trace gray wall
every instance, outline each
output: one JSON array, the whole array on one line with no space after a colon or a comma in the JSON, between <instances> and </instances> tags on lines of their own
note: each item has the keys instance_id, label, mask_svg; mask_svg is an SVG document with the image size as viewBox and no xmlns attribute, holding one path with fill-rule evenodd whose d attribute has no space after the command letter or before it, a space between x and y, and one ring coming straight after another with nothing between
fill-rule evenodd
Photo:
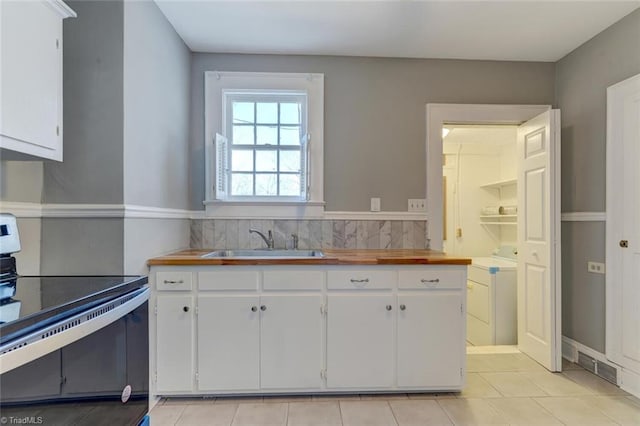
<instances>
[{"instance_id":1,"label":"gray wall","mask_svg":"<svg viewBox=\"0 0 640 426\"><path fill-rule=\"evenodd\" d=\"M43 218L42 223L41 270L42 275L115 275L122 274L124 269L123 241L124 237L124 218L70 218L66 219L50 218Z\"/></svg>"},{"instance_id":2,"label":"gray wall","mask_svg":"<svg viewBox=\"0 0 640 426\"><path fill-rule=\"evenodd\" d=\"M5 201L23 202L40 203L42 199L43 173L43 161L0 161L0 200Z\"/></svg>"},{"instance_id":3,"label":"gray wall","mask_svg":"<svg viewBox=\"0 0 640 426\"><path fill-rule=\"evenodd\" d=\"M124 13L124 198L125 204L187 209L189 204L187 189L189 185L188 158L188 129L190 69L190 52L154 2L149 1L125 2Z\"/></svg>"},{"instance_id":4,"label":"gray wall","mask_svg":"<svg viewBox=\"0 0 640 426\"><path fill-rule=\"evenodd\" d=\"M77 12L78 17L64 20L63 27L64 53L63 57L64 87L64 159L62 163L46 162L44 169L44 186L43 201L47 203L76 203L123 204L123 196L123 1L69 1L68 5Z\"/></svg>"},{"instance_id":5,"label":"gray wall","mask_svg":"<svg viewBox=\"0 0 640 426\"><path fill-rule=\"evenodd\" d=\"M153 207L188 208L188 132L190 53L153 1L126 2L115 0L68 2L79 17L64 21L64 163L45 163L43 200L47 203L130 204ZM144 259L187 245L189 220L170 221L149 219L95 218L42 219L42 274L113 274L145 272ZM140 240L146 229L146 235L167 232L157 245L147 244L151 239ZM126 226L136 222L136 227Z\"/></svg>"},{"instance_id":6,"label":"gray wall","mask_svg":"<svg viewBox=\"0 0 640 426\"><path fill-rule=\"evenodd\" d=\"M611 85L640 72L640 10L637 10L584 44L556 63L556 104L562 115L562 210L566 212L577 211L605 211L606 159L606 88ZM565 223L562 228L563 282L563 334L600 352L605 352L605 276L587 273L587 264L590 260L604 262L605 224L583 222Z\"/></svg>"},{"instance_id":7,"label":"gray wall","mask_svg":"<svg viewBox=\"0 0 640 426\"><path fill-rule=\"evenodd\" d=\"M215 54L193 53L191 96L191 208L201 210L204 197L204 171L203 72L209 70L229 71L310 72L325 74L325 163L324 180L326 208L332 211L368 211L370 206L369 197L380 197L383 211L407 211L407 198L423 198L426 190L425 103L553 104L554 95L554 63L368 58L346 57Z\"/></svg>"}]
</instances>

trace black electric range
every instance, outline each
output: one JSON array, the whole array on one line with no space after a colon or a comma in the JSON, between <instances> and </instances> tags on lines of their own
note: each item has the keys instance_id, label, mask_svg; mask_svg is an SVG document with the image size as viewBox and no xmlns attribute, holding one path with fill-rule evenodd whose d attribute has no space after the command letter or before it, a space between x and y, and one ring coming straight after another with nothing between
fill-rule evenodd
<instances>
[{"instance_id":1,"label":"black electric range","mask_svg":"<svg viewBox=\"0 0 640 426\"><path fill-rule=\"evenodd\" d=\"M16 218L7 214L0 214L0 293L0 419L3 423L16 424L132 425L148 425L149 374L148 311L149 288L147 276L20 276L16 268L16 261L12 254L21 251Z\"/></svg>"},{"instance_id":2,"label":"black electric range","mask_svg":"<svg viewBox=\"0 0 640 426\"><path fill-rule=\"evenodd\" d=\"M12 276L7 279L0 280L0 346L17 339L39 329L136 290L147 284L148 280L146 276Z\"/></svg>"}]
</instances>

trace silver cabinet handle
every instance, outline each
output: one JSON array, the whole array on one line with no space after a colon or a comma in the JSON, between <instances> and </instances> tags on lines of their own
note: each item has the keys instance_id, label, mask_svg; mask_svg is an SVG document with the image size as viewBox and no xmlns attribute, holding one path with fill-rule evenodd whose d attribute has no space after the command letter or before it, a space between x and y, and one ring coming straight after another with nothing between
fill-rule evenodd
<instances>
[{"instance_id":1,"label":"silver cabinet handle","mask_svg":"<svg viewBox=\"0 0 640 426\"><path fill-rule=\"evenodd\" d=\"M400 310L405 311L406 309L406 305L402 304L400 306Z\"/></svg>"},{"instance_id":2,"label":"silver cabinet handle","mask_svg":"<svg viewBox=\"0 0 640 426\"><path fill-rule=\"evenodd\" d=\"M420 279L421 283L425 284L428 283L439 283L439 278L435 278L437 279Z\"/></svg>"},{"instance_id":3,"label":"silver cabinet handle","mask_svg":"<svg viewBox=\"0 0 640 426\"><path fill-rule=\"evenodd\" d=\"M260 307L261 311L266 311L267 307L265 305L261 305Z\"/></svg>"},{"instance_id":4,"label":"silver cabinet handle","mask_svg":"<svg viewBox=\"0 0 640 426\"><path fill-rule=\"evenodd\" d=\"M390 305L386 305L386 309L387 311L391 311L392 310L392 306Z\"/></svg>"},{"instance_id":5,"label":"silver cabinet handle","mask_svg":"<svg viewBox=\"0 0 640 426\"><path fill-rule=\"evenodd\" d=\"M182 284L185 282L182 280L164 280L163 283L166 284Z\"/></svg>"},{"instance_id":6,"label":"silver cabinet handle","mask_svg":"<svg viewBox=\"0 0 640 426\"><path fill-rule=\"evenodd\" d=\"M251 309L252 312L256 312L257 310L257 306L252 306Z\"/></svg>"},{"instance_id":7,"label":"silver cabinet handle","mask_svg":"<svg viewBox=\"0 0 640 426\"><path fill-rule=\"evenodd\" d=\"M353 283L368 283L369 281L369 279L367 278L363 279L350 279L350 282Z\"/></svg>"},{"instance_id":8,"label":"silver cabinet handle","mask_svg":"<svg viewBox=\"0 0 640 426\"><path fill-rule=\"evenodd\" d=\"M188 306L184 306L183 309L184 312L189 312L190 308Z\"/></svg>"}]
</instances>

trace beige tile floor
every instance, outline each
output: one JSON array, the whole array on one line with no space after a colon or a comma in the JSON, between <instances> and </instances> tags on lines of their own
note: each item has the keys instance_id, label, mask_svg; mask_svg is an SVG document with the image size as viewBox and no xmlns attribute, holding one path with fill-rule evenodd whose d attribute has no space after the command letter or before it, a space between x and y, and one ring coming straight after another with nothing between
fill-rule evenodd
<instances>
[{"instance_id":1,"label":"beige tile floor","mask_svg":"<svg viewBox=\"0 0 640 426\"><path fill-rule=\"evenodd\" d=\"M151 426L178 425L248 426L271 425L339 426L414 425L626 425L640 425L640 400L581 368L565 361L562 374L549 373L525 355L518 353L498 353L494 354L468 354L468 384L461 393L431 394L359 395L225 398L203 398L193 399L171 398L160 401L151 412Z\"/></svg>"}]
</instances>

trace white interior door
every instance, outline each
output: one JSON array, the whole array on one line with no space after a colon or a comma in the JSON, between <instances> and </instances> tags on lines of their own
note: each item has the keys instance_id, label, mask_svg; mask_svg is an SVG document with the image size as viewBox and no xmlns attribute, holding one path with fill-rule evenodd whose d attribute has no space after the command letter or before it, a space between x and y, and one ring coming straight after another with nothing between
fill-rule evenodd
<instances>
[{"instance_id":1,"label":"white interior door","mask_svg":"<svg viewBox=\"0 0 640 426\"><path fill-rule=\"evenodd\" d=\"M607 328L606 332L607 346L607 357L624 368L621 373L621 386L636 395L640 394L640 219L640 171L638 166L640 162L640 74L608 88L607 95L608 102L607 113L607 203L606 242Z\"/></svg>"},{"instance_id":2,"label":"white interior door","mask_svg":"<svg viewBox=\"0 0 640 426\"><path fill-rule=\"evenodd\" d=\"M539 115L521 125L518 130L517 150L518 160L518 311L518 348L551 371L561 371L560 318L560 134L560 110L550 110Z\"/></svg>"}]
</instances>

